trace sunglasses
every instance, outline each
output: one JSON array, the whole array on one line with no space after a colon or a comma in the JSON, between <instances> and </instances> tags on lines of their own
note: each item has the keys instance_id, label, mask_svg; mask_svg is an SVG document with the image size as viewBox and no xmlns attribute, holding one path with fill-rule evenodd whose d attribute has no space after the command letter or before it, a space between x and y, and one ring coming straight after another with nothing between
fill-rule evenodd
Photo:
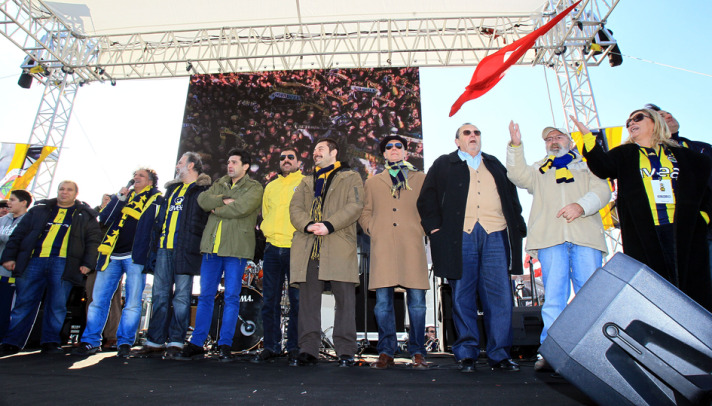
<instances>
[{"instance_id":1,"label":"sunglasses","mask_svg":"<svg viewBox=\"0 0 712 406\"><path fill-rule=\"evenodd\" d=\"M626 121L626 128L628 128L631 126L633 122L637 122L636 123L641 121L645 118L651 118L649 117L643 113L637 113L637 114L630 118Z\"/></svg>"},{"instance_id":2,"label":"sunglasses","mask_svg":"<svg viewBox=\"0 0 712 406\"><path fill-rule=\"evenodd\" d=\"M473 130L463 130L462 133L462 135L468 136L472 134L477 135L475 136L479 136L481 135L481 131L477 130L471 131Z\"/></svg>"},{"instance_id":3,"label":"sunglasses","mask_svg":"<svg viewBox=\"0 0 712 406\"><path fill-rule=\"evenodd\" d=\"M397 149L403 149L403 145L402 143L398 143L392 144L394 143L390 143L386 145L385 149L388 150L389 150L395 147Z\"/></svg>"},{"instance_id":4,"label":"sunglasses","mask_svg":"<svg viewBox=\"0 0 712 406\"><path fill-rule=\"evenodd\" d=\"M286 159L288 159L292 160L296 158L297 157L293 154L288 154L286 155L281 155L280 157L280 161L282 161Z\"/></svg>"}]
</instances>

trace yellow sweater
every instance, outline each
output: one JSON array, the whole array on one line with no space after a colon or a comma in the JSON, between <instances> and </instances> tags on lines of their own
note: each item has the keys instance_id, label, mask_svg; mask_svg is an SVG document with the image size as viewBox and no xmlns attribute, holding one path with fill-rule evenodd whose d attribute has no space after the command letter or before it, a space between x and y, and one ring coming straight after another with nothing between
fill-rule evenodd
<instances>
[{"instance_id":1,"label":"yellow sweater","mask_svg":"<svg viewBox=\"0 0 712 406\"><path fill-rule=\"evenodd\" d=\"M293 234L295 230L291 223L289 211L290 203L295 190L304 176L300 171L296 171L285 177L280 175L266 186L264 193L262 204L262 210L263 220L261 224L261 228L266 238L267 242L277 247L284 248L291 248Z\"/></svg>"}]
</instances>

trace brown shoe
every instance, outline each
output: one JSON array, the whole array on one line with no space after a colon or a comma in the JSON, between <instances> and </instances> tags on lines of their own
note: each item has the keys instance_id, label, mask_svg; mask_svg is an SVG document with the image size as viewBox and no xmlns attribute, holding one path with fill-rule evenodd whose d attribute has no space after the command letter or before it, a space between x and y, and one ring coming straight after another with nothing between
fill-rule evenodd
<instances>
[{"instance_id":1,"label":"brown shoe","mask_svg":"<svg viewBox=\"0 0 712 406\"><path fill-rule=\"evenodd\" d=\"M143 358L156 357L160 357L163 355L164 349L163 347L156 347L145 345L140 348L136 350L132 350L130 354L133 357Z\"/></svg>"},{"instance_id":2,"label":"brown shoe","mask_svg":"<svg viewBox=\"0 0 712 406\"><path fill-rule=\"evenodd\" d=\"M413 356L412 361L412 368L420 370L429 368L429 366L424 357L423 354L418 353Z\"/></svg>"},{"instance_id":3,"label":"brown shoe","mask_svg":"<svg viewBox=\"0 0 712 406\"><path fill-rule=\"evenodd\" d=\"M378 360L370 365L370 368L375 369L387 369L387 368L395 366L394 360L393 357L386 355L388 354L381 353L379 356Z\"/></svg>"}]
</instances>

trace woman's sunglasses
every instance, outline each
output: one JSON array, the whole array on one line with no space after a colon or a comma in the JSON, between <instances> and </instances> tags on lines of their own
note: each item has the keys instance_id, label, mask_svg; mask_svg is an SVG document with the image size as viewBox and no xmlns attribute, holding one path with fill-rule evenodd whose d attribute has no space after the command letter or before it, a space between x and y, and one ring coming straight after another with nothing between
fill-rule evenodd
<instances>
[{"instance_id":1,"label":"woman's sunglasses","mask_svg":"<svg viewBox=\"0 0 712 406\"><path fill-rule=\"evenodd\" d=\"M626 128L629 128L632 124L633 122L637 122L635 123L642 121L644 118L649 117L643 113L639 113L630 118L626 121Z\"/></svg>"}]
</instances>

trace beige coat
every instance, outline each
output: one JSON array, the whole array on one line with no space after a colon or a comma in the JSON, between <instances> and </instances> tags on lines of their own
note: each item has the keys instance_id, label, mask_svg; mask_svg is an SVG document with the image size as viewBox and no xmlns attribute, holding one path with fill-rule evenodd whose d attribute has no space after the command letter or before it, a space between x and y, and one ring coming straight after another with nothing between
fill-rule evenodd
<instances>
[{"instance_id":1,"label":"beige coat","mask_svg":"<svg viewBox=\"0 0 712 406\"><path fill-rule=\"evenodd\" d=\"M554 167L542 175L538 170L545 160L540 160L531 165L526 164L523 146L515 147L508 145L506 166L508 178L517 186L526 189L533 197L528 226L528 233L526 243L526 252L537 258L538 250L567 242L600 250L605 257L607 253L604 230L599 210L610 201L611 192L607 181L599 178L591 173L586 163L578 157L568 165L575 181L571 183L557 184ZM556 218L558 211L569 203L578 203L583 209L585 214L569 223L562 217Z\"/></svg>"},{"instance_id":2,"label":"beige coat","mask_svg":"<svg viewBox=\"0 0 712 406\"><path fill-rule=\"evenodd\" d=\"M324 237L320 250L319 279L325 281L334 281L358 283L359 279L356 243L356 223L363 209L363 182L357 173L347 169L341 169L335 173L328 188L322 211L323 222L331 225L334 231ZM290 204L290 218L295 230L290 255L290 283L305 283L307 267L315 239L313 234L305 232L305 228L311 221L310 213L314 196L314 176L306 176L297 187Z\"/></svg>"},{"instance_id":3,"label":"beige coat","mask_svg":"<svg viewBox=\"0 0 712 406\"><path fill-rule=\"evenodd\" d=\"M424 242L424 232L421 225L416 203L425 179L425 173L408 171L408 183L412 190L402 190L399 199L393 197L390 190L392 183L388 170L383 172L367 180L365 186L365 206L359 221L360 225L371 238L369 289L374 290L379 288L400 286L405 288L422 289L429 289L427 261Z\"/></svg>"}]
</instances>

